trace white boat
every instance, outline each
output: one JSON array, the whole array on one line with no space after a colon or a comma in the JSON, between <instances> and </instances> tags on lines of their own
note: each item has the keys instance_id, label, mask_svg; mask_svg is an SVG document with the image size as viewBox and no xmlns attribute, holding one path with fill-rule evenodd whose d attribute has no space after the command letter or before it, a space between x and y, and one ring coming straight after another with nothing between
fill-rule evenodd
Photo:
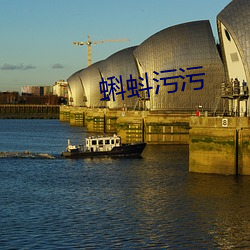
<instances>
[{"instance_id":1,"label":"white boat","mask_svg":"<svg viewBox=\"0 0 250 250\"><path fill-rule=\"evenodd\" d=\"M79 158L107 156L113 157L136 156L141 156L142 153L147 143L143 142L124 144L121 143L121 138L115 134L112 136L106 136L108 135L100 136L90 136L85 139L85 145L71 145L70 140L68 140L68 145L65 152L62 152L62 156L68 158Z\"/></svg>"}]
</instances>

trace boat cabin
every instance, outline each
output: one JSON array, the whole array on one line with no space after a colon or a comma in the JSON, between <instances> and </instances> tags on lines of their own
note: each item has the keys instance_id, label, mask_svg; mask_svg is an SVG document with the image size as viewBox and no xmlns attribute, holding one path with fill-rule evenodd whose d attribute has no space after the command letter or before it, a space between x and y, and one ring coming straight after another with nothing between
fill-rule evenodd
<instances>
[{"instance_id":1,"label":"boat cabin","mask_svg":"<svg viewBox=\"0 0 250 250\"><path fill-rule=\"evenodd\" d=\"M101 151L111 151L114 147L118 147L121 146L121 139L119 136L115 135L113 136L91 137L86 138L86 146L85 144L86 151L94 152Z\"/></svg>"}]
</instances>

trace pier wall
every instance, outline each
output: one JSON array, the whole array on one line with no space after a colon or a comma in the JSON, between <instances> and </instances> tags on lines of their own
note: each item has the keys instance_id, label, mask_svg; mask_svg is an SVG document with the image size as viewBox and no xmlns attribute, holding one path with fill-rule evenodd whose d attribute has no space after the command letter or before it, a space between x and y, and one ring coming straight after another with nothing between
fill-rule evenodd
<instances>
[{"instance_id":1,"label":"pier wall","mask_svg":"<svg viewBox=\"0 0 250 250\"><path fill-rule=\"evenodd\" d=\"M68 122L74 126L86 126L88 132L113 133L119 134L124 142L133 142L144 141L151 144L188 144L189 140L189 115L176 115L151 113L148 111L138 111L116 110L87 108L62 106L60 109L60 120Z\"/></svg>"},{"instance_id":2,"label":"pier wall","mask_svg":"<svg viewBox=\"0 0 250 250\"><path fill-rule=\"evenodd\" d=\"M59 105L30 105L24 104L26 105L14 104L3 104L5 105L0 105L0 119L59 119L59 115L60 107Z\"/></svg>"},{"instance_id":3,"label":"pier wall","mask_svg":"<svg viewBox=\"0 0 250 250\"><path fill-rule=\"evenodd\" d=\"M246 175L250 175L250 118L246 117L230 117L226 118L214 117L190 117L190 127L191 127L189 135L189 172L207 173L226 174Z\"/></svg>"},{"instance_id":4,"label":"pier wall","mask_svg":"<svg viewBox=\"0 0 250 250\"><path fill-rule=\"evenodd\" d=\"M144 141L150 144L189 144L189 172L235 175L250 175L250 118L246 117L230 117L226 118L220 117L197 117L193 114L168 114L145 111L134 111L87 108L61 106L60 111L60 120L68 122L74 126L85 126L88 132L110 133L117 133L122 139L123 143Z\"/></svg>"}]
</instances>

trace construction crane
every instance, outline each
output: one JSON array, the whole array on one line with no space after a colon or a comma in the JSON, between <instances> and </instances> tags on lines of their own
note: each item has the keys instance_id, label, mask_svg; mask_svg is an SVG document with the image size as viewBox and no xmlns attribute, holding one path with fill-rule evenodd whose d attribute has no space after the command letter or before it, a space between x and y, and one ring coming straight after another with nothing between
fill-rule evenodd
<instances>
[{"instance_id":1,"label":"construction crane","mask_svg":"<svg viewBox=\"0 0 250 250\"><path fill-rule=\"evenodd\" d=\"M88 37L88 41L84 42L75 42L74 40L73 45L78 45L82 46L83 45L87 45L88 47L88 65L89 67L92 63L91 50L91 46L92 44L96 45L94 44L99 44L109 42L125 42L130 40L126 38L114 40L105 40L95 41L91 41L89 34Z\"/></svg>"}]
</instances>

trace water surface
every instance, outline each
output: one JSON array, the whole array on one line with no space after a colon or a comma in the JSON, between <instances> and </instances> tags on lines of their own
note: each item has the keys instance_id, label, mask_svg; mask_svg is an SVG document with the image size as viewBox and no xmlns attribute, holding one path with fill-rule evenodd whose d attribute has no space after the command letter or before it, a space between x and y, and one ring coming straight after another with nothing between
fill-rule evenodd
<instances>
[{"instance_id":1,"label":"water surface","mask_svg":"<svg viewBox=\"0 0 250 250\"><path fill-rule=\"evenodd\" d=\"M60 158L60 154L65 148L69 137L73 143L80 144L87 134L85 129L81 127L72 127L57 120L0 120L0 152L29 152L33 154L46 154L54 156L55 159L35 157L0 157L0 249L7 249L232 249L237 248L246 249L250 248L250 178L246 176L237 178L233 176L208 175L188 173L188 146L148 145L144 151L142 159L113 159L109 158L72 160Z\"/></svg>"}]
</instances>

